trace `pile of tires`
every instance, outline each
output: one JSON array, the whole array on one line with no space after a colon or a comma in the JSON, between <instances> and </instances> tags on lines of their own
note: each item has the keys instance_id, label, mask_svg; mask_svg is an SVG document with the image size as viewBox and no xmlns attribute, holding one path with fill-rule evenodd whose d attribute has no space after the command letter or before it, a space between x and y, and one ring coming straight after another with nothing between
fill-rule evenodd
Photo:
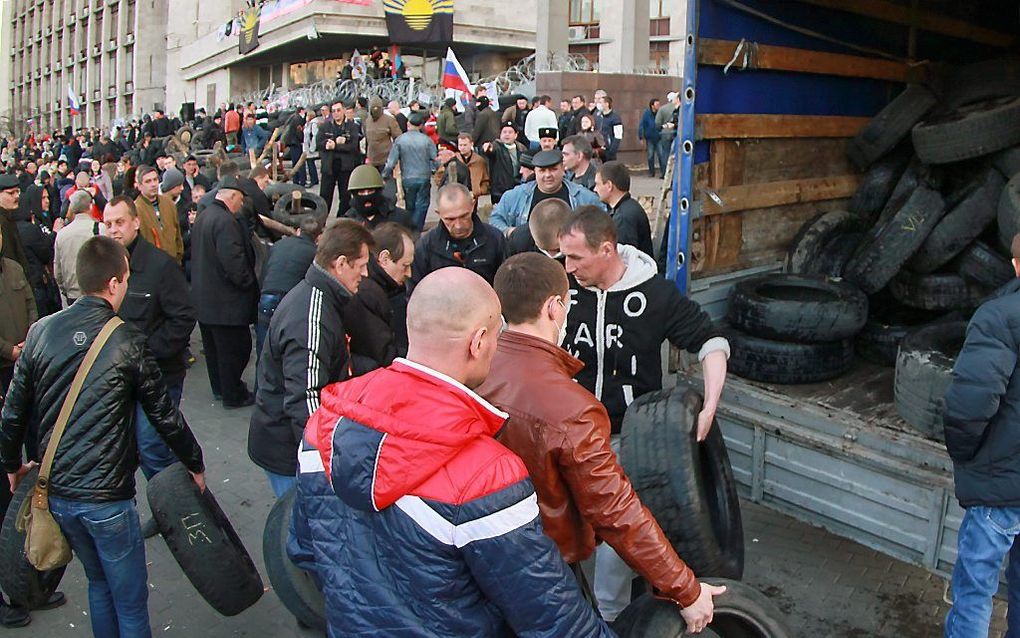
<instances>
[{"instance_id":1,"label":"pile of tires","mask_svg":"<svg viewBox=\"0 0 1020 638\"><path fill-rule=\"evenodd\" d=\"M898 352L894 390L895 408L900 417L908 424L927 437L940 442L944 442L942 422L944 407L943 398L951 379L952 368L964 342L967 324L963 321L948 321L930 325L915 331L903 339Z\"/></svg>"},{"instance_id":2,"label":"pile of tires","mask_svg":"<svg viewBox=\"0 0 1020 638\"><path fill-rule=\"evenodd\" d=\"M868 316L868 298L860 289L845 280L816 275L771 274L742 281L735 286L731 295L725 331L731 350L729 368L734 374L751 380L781 384L801 384L823 381L842 375L853 363L853 339L865 326Z\"/></svg>"}]
</instances>

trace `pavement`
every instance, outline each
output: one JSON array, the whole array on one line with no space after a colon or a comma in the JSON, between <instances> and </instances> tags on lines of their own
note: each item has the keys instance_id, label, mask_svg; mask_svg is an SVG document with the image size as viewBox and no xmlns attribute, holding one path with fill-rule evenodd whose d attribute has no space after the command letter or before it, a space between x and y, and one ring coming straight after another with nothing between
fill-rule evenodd
<instances>
[{"instance_id":1,"label":"pavement","mask_svg":"<svg viewBox=\"0 0 1020 638\"><path fill-rule=\"evenodd\" d=\"M949 606L943 601L944 580L924 569L903 563L848 540L753 503L742 502L746 549L745 580L771 599L799 636L921 638L941 635L941 623ZM261 551L263 525L274 499L264 473L247 458L246 443L251 408L225 411L211 396L197 331L191 349L200 358L187 376L182 409L205 451L208 487L216 496L266 580ZM200 597L181 572L160 536L146 541L150 593L149 608L154 636L202 636L210 638L241 636L285 638L315 636L315 632L300 629L265 581L267 589L259 603L230 619L219 615ZM91 635L88 613L87 582L77 559L68 568L61 587L69 602L57 610L34 613L29 627L4 633L61 638ZM1001 637L1005 630L1005 604L996 601L993 637ZM138 474L139 509L144 521L147 511L144 479ZM251 384L254 366L249 365L245 378Z\"/></svg>"}]
</instances>

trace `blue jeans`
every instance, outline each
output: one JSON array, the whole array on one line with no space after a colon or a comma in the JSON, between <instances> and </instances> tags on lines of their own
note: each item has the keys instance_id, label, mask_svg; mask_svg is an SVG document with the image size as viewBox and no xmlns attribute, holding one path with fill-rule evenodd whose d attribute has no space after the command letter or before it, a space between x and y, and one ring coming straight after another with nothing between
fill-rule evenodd
<instances>
[{"instance_id":1,"label":"blue jeans","mask_svg":"<svg viewBox=\"0 0 1020 638\"><path fill-rule=\"evenodd\" d=\"M984 638L988 637L992 608L992 598L998 588L1000 570L1007 553L1010 557L1006 572L1008 584L1007 638L1017 638L1020 634L1020 549L1015 541L1020 529L1020 508L974 506L966 509L958 537L958 554L952 577L952 607L945 620L945 638Z\"/></svg>"},{"instance_id":2,"label":"blue jeans","mask_svg":"<svg viewBox=\"0 0 1020 638\"><path fill-rule=\"evenodd\" d=\"M657 160L660 170L660 174L665 175L667 157L661 153L661 146L658 140L654 141L646 141L645 146L647 163L650 174L655 174Z\"/></svg>"},{"instance_id":3,"label":"blue jeans","mask_svg":"<svg viewBox=\"0 0 1020 638\"><path fill-rule=\"evenodd\" d=\"M108 502L90 502L66 500L50 496L49 507L74 553L82 563L88 580L90 619L94 638L151 638L147 605L148 588L144 545L137 511L132 500Z\"/></svg>"},{"instance_id":4,"label":"blue jeans","mask_svg":"<svg viewBox=\"0 0 1020 638\"><path fill-rule=\"evenodd\" d=\"M299 145L289 147L290 157L292 164L292 166L297 164L303 151L302 147ZM307 160L296 173L292 181L297 184L304 184L306 179L306 174Z\"/></svg>"},{"instance_id":5,"label":"blue jeans","mask_svg":"<svg viewBox=\"0 0 1020 638\"><path fill-rule=\"evenodd\" d=\"M319 180L316 163L318 159L310 158L306 160L305 167L307 168L309 176L309 186L314 187L319 184Z\"/></svg>"},{"instance_id":6,"label":"blue jeans","mask_svg":"<svg viewBox=\"0 0 1020 638\"><path fill-rule=\"evenodd\" d=\"M297 485L297 477L277 474L264 469L274 494L277 499L281 498L291 489Z\"/></svg>"},{"instance_id":7,"label":"blue jeans","mask_svg":"<svg viewBox=\"0 0 1020 638\"><path fill-rule=\"evenodd\" d=\"M157 473L175 463L178 459L152 425L139 402L135 409L135 422L136 436L140 459L140 467L147 480L152 478ZM184 379L182 378L178 381L167 384L168 395L175 406L179 407L183 392Z\"/></svg>"},{"instance_id":8,"label":"blue jeans","mask_svg":"<svg viewBox=\"0 0 1020 638\"><path fill-rule=\"evenodd\" d=\"M256 361L258 362L266 339L271 320L281 300L283 295L277 294L262 294L259 301L257 317L255 326L256 344Z\"/></svg>"},{"instance_id":9,"label":"blue jeans","mask_svg":"<svg viewBox=\"0 0 1020 638\"><path fill-rule=\"evenodd\" d=\"M403 188L406 208L416 226L419 231L423 229L430 201L431 185L428 180L403 180L402 184Z\"/></svg>"},{"instance_id":10,"label":"blue jeans","mask_svg":"<svg viewBox=\"0 0 1020 638\"><path fill-rule=\"evenodd\" d=\"M664 173L667 164L669 157L672 152L675 135L662 134L657 145L661 164Z\"/></svg>"}]
</instances>

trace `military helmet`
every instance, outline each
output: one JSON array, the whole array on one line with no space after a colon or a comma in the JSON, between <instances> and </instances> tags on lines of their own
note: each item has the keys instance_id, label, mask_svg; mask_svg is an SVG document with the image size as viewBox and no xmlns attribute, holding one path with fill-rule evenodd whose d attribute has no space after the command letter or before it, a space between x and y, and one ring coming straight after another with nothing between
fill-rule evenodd
<instances>
[{"instance_id":1,"label":"military helmet","mask_svg":"<svg viewBox=\"0 0 1020 638\"><path fill-rule=\"evenodd\" d=\"M354 169L349 179L348 190L355 191L369 189L380 189L384 188L384 182L378 170L373 166L369 164L362 164Z\"/></svg>"}]
</instances>

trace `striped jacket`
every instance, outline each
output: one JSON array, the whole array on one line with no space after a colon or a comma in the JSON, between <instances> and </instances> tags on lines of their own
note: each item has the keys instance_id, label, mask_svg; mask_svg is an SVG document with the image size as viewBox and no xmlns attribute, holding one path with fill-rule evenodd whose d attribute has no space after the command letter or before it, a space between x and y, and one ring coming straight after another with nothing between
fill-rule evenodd
<instances>
[{"instance_id":1,"label":"striped jacket","mask_svg":"<svg viewBox=\"0 0 1020 638\"><path fill-rule=\"evenodd\" d=\"M348 378L350 369L350 355L342 315L351 295L335 278L314 263L309 268L303 280L283 297L271 321L265 344L257 366L258 390L255 409L251 417L248 442L249 457L260 467L276 474L295 476L297 452L307 420L319 406L320 390L327 385Z\"/></svg>"},{"instance_id":2,"label":"striped jacket","mask_svg":"<svg viewBox=\"0 0 1020 638\"><path fill-rule=\"evenodd\" d=\"M291 548L305 567L310 554L325 597L330 637L486 637L491 636L607 638L614 636L585 600L554 543L543 532L534 489L521 459L492 438L507 416L458 382L419 364L399 358L390 366L324 389L321 407L308 422L304 443L318 450L318 459L303 451L293 530L298 536Z\"/></svg>"}]
</instances>

